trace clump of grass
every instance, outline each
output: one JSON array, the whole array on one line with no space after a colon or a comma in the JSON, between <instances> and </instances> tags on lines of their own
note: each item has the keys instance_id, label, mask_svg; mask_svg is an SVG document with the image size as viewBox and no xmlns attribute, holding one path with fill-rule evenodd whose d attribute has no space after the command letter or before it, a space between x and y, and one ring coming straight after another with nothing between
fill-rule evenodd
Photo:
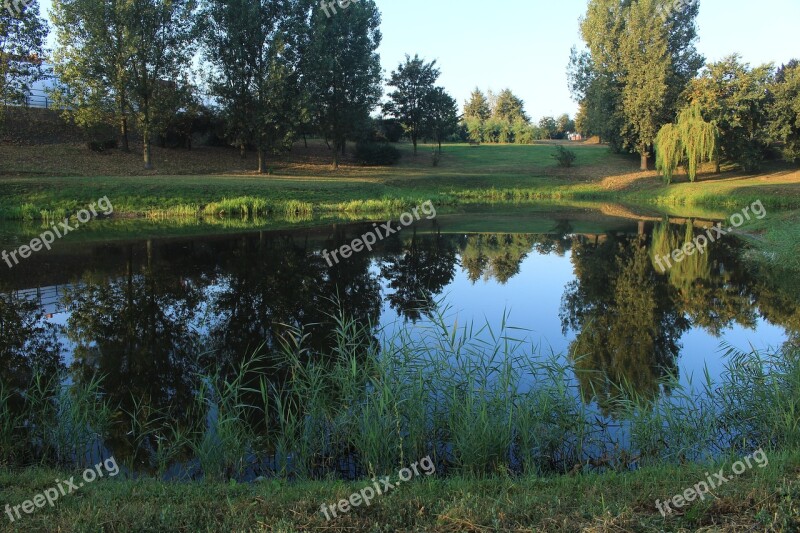
<instances>
[{"instance_id":1,"label":"clump of grass","mask_svg":"<svg viewBox=\"0 0 800 533\"><path fill-rule=\"evenodd\" d=\"M0 410L3 420L0 424L0 440L4 444L1 458L15 458L19 463L36 462L43 464L70 465L87 465L94 453L101 450L114 422L116 410L104 397L102 390L102 379L95 377L76 385L68 385L62 372L46 374L37 369L33 374L29 385L23 393L15 393L0 384ZM13 403L21 404L21 408L12 411L9 407Z\"/></svg>"},{"instance_id":2,"label":"clump of grass","mask_svg":"<svg viewBox=\"0 0 800 533\"><path fill-rule=\"evenodd\" d=\"M314 212L313 206L311 203L294 200L290 200L283 203L281 207L284 215L288 218L295 218L312 217Z\"/></svg>"}]
</instances>

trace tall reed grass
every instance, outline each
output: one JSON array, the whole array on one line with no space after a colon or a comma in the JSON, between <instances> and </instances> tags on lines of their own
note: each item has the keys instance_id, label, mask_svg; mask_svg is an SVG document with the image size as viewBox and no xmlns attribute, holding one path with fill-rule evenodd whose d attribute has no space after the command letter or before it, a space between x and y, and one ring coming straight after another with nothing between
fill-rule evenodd
<instances>
[{"instance_id":1,"label":"tall reed grass","mask_svg":"<svg viewBox=\"0 0 800 533\"><path fill-rule=\"evenodd\" d=\"M391 472L430 454L439 472L479 476L519 474L539 475L608 468L625 469L640 465L704 460L755 448L796 450L800 444L800 349L792 342L773 353L727 349L725 373L715 382L707 371L700 382L682 386L674 375L664 379L663 389L670 392L652 401L638 396L632 384L620 385L612 418L603 416L597 405L584 403L575 373L575 357L544 356L527 340L527 332L511 327L505 314L498 325L458 324L446 306L434 313L428 325L381 330L343 315L330 317L330 342L319 350L301 326L286 326L281 342L270 351L261 349L233 368L198 369L195 376L194 399L188 413L177 413L150 408L146 398L134 398L127 412L108 403L99 378L68 387L61 375L47 379L37 372L26 391L14 391L0 384L0 461L10 464L49 463L81 463L124 433L130 446L113 452L133 470L143 463L157 476L180 470L186 476L213 479L242 479L258 475L299 478L375 476Z\"/></svg>"}]
</instances>

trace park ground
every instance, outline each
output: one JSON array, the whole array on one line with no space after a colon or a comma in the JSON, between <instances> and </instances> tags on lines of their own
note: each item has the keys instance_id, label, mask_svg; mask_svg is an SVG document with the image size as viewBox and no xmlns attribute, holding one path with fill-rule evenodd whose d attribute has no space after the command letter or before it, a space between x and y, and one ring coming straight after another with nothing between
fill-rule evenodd
<instances>
[{"instance_id":1,"label":"park ground","mask_svg":"<svg viewBox=\"0 0 800 533\"><path fill-rule=\"evenodd\" d=\"M0 144L0 219L15 220L61 219L106 196L113 203L115 219L146 219L175 227L201 219L208 225L246 228L242 218L261 217L260 228L281 226L280 218L291 218L291 224L337 219L355 220L395 214L431 199L440 212L479 205L500 211L510 206L577 207L616 217L634 218L667 216L721 220L760 200L770 215L748 226L748 232L782 264L800 264L800 168L780 162L766 162L759 173L750 174L723 167L723 172L716 175L708 164L693 184L681 173L667 185L656 171L640 172L638 157L613 153L605 146L586 143L566 143L578 156L573 168L560 168L553 157L555 142L532 145L445 145L438 167L433 165L432 145L421 145L415 157L409 144L397 144L403 156L397 165L389 167L364 167L347 160L338 170L331 169L330 152L322 140L299 141L287 156L273 161L268 175L255 174L253 153L243 160L236 150L217 147L199 147L193 150L154 148L155 170L143 171L139 151L91 152L81 143L31 144Z\"/></svg>"},{"instance_id":2,"label":"park ground","mask_svg":"<svg viewBox=\"0 0 800 533\"><path fill-rule=\"evenodd\" d=\"M308 203L318 212L356 211L378 201L436 199L447 205L483 202L570 201L616 202L653 208L673 214L708 209L737 208L745 202L761 199L766 206L781 209L800 208L800 167L768 162L759 174L726 171L719 175L705 171L694 184L680 174L672 184L667 186L655 171L639 172L637 157L613 154L603 145L569 143L577 158L574 168L559 168L552 156L555 147L548 143L533 145L446 145L439 166L432 166L431 146L422 145L415 157L409 144L398 145L404 157L393 167L366 167L349 163L334 171L329 164L330 154L322 141L312 140L307 148L299 141L288 156L274 161L267 176L253 173L254 155L242 160L234 149L203 147L192 150L154 149L155 170L143 171L139 151L95 153L80 144L28 145L0 145L0 214L12 218L25 203L37 211L76 209L104 194L114 201L116 216L184 215L202 211L204 206L230 198L259 198L269 201L296 201Z\"/></svg>"},{"instance_id":3,"label":"park ground","mask_svg":"<svg viewBox=\"0 0 800 533\"><path fill-rule=\"evenodd\" d=\"M546 477L513 477L499 474L488 479L426 477L409 483L329 521L321 514L320 505L336 503L372 483L368 482L320 481L267 481L249 484L202 482L162 482L151 479L101 479L59 499L54 508L46 506L12 523L5 514L0 518L0 531L87 532L135 531L139 532L270 531L288 533L312 531L363 532L498 532L536 532L767 531L798 531L800 524L800 456L797 452L769 453L769 463L764 469L756 467L732 478L729 470L737 458L731 458L712 465L668 465L643 468L633 472L586 473L574 476ZM4 494L3 503L19 504L55 485L55 479L79 478L81 473L32 468L21 471L0 470L0 493ZM722 468L729 481L714 489L708 496L663 517L654 504L680 494Z\"/></svg>"}]
</instances>

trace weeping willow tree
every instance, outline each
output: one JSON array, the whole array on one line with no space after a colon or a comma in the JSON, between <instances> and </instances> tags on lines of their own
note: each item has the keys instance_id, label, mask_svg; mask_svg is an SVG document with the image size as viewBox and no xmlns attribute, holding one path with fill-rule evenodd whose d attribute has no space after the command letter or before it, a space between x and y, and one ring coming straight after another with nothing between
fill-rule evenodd
<instances>
[{"instance_id":1,"label":"weeping willow tree","mask_svg":"<svg viewBox=\"0 0 800 533\"><path fill-rule=\"evenodd\" d=\"M718 127L703 120L699 104L695 104L679 112L677 124L667 124L661 128L655 139L656 155L656 167L663 175L667 183L670 183L675 171L679 165L683 165L686 169L690 181L695 182L699 165L704 161L711 161L716 151Z\"/></svg>"}]
</instances>

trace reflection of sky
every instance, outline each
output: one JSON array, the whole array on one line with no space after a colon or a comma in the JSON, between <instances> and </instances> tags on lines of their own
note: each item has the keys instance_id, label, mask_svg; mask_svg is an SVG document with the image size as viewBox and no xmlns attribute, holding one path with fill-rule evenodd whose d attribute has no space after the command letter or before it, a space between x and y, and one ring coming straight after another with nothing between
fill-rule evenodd
<instances>
[{"instance_id":1,"label":"reflection of sky","mask_svg":"<svg viewBox=\"0 0 800 533\"><path fill-rule=\"evenodd\" d=\"M518 338L524 335L538 348L538 354L543 360L553 353L565 356L576 334L570 330L564 337L559 312L565 288L575 277L569 251L563 258L554 253L545 256L532 251L521 264L519 273L503 285L494 279L480 279L473 284L463 269L457 266L454 280L444 290L445 303L449 306L448 323L458 322L460 327L472 319L477 327L488 321L494 326L498 325L504 311L509 312L508 324L528 331L510 331L508 335ZM725 368L724 349L720 346L725 342L742 351L750 351L750 344L759 349L777 348L788 339L784 329L759 318L755 329L749 329L736 324L723 330L719 338L700 327L691 327L680 339L681 349L678 364L681 381L686 386L690 381L702 387L705 366L713 379L717 380ZM381 323L390 331L400 323L396 312L385 301ZM420 320L416 325L423 328L426 321Z\"/></svg>"}]
</instances>

